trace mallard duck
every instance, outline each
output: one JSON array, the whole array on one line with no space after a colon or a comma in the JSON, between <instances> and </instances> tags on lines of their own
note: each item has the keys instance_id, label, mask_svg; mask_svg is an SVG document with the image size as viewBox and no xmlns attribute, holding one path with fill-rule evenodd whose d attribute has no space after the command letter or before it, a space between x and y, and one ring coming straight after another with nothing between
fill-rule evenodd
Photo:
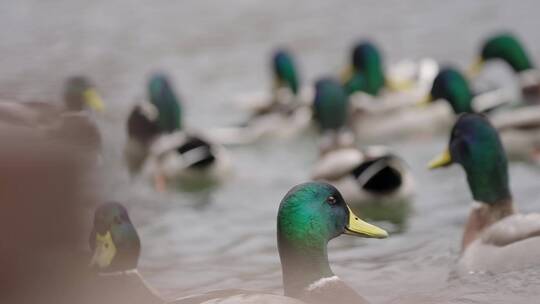
<instances>
[{"instance_id":1,"label":"mallard duck","mask_svg":"<svg viewBox=\"0 0 540 304\"><path fill-rule=\"evenodd\" d=\"M352 102L360 107L369 106L370 103L377 103L376 108L388 110L394 110L411 105L429 89L429 85L437 72L438 68L437 63L432 60L425 60L415 65L409 62L403 64L400 68L392 70L385 70L381 53L375 45L369 41L362 41L354 46L351 56L351 64L342 74L342 81L347 92L352 98ZM416 66L411 69L411 65Z\"/></svg>"},{"instance_id":2,"label":"mallard duck","mask_svg":"<svg viewBox=\"0 0 540 304\"><path fill-rule=\"evenodd\" d=\"M165 302L144 280L137 270L141 249L141 245L139 237L124 206L115 202L109 202L98 207L95 212L93 226L89 240L92 255L90 266L97 271L94 283L99 295L109 301L106 303L161 303Z\"/></svg>"},{"instance_id":3,"label":"mallard duck","mask_svg":"<svg viewBox=\"0 0 540 304\"><path fill-rule=\"evenodd\" d=\"M265 137L277 137L286 138L294 136L309 126L311 114L309 105L313 97L312 89L305 87L301 87L301 81L292 54L286 50L278 49L272 57L272 69L273 83L271 93L248 94L237 98L237 102L247 108L250 116L246 122L237 127L221 128L212 131L208 135L218 141L227 144L240 144L249 143Z\"/></svg>"},{"instance_id":4,"label":"mallard duck","mask_svg":"<svg viewBox=\"0 0 540 304\"><path fill-rule=\"evenodd\" d=\"M371 238L387 238L387 232L361 220L352 212L337 189L329 184L312 182L295 186L285 196L281 202L277 217L277 239L282 268L284 289L285 296L280 296L241 290L223 290L177 299L168 303L184 304L189 303L314 303L328 303L331 299L332 303L367 303L364 299L335 275L330 268L327 253L327 243L332 239L342 234ZM140 251L140 241L124 207L117 203L107 203L97 209L90 241L93 254L91 265L98 268L100 285L112 290L117 286L123 286L128 294L117 294L118 300L124 297L135 298L140 303L146 303L140 299L148 299L147 303L161 303L161 298L144 281L136 269Z\"/></svg>"},{"instance_id":5,"label":"mallard duck","mask_svg":"<svg viewBox=\"0 0 540 304\"><path fill-rule=\"evenodd\" d=\"M437 168L446 166L456 163L462 166L465 172L474 203L467 222L463 236L461 256L459 262L460 270L467 272L483 271L496 272L522 268L539 264L537 258L540 253L540 214L518 214L515 210L510 189L506 155L497 131L483 115L466 113L461 115L457 120L451 132L448 149L430 163L429 168Z\"/></svg>"},{"instance_id":6,"label":"mallard duck","mask_svg":"<svg viewBox=\"0 0 540 304\"><path fill-rule=\"evenodd\" d=\"M536 154L540 146L540 106L506 107L502 106L494 109L486 109L493 124L500 132L500 136L510 159L517 160L536 161ZM470 87L468 80L457 70L453 68L444 68L437 76L433 83L430 95L427 100L432 102L438 100L446 100L456 114L478 112L478 105Z\"/></svg>"},{"instance_id":7,"label":"mallard duck","mask_svg":"<svg viewBox=\"0 0 540 304\"><path fill-rule=\"evenodd\" d=\"M507 64L513 71L517 75L523 99L526 103L535 104L540 102L540 73L536 68L532 60L529 56L524 47L517 37L509 33L503 33L488 37L483 43L478 58L471 66L469 70L470 76L477 76L486 62L497 60L501 60Z\"/></svg>"},{"instance_id":8,"label":"mallard duck","mask_svg":"<svg viewBox=\"0 0 540 304\"><path fill-rule=\"evenodd\" d=\"M156 188L163 191L167 185L178 186L191 190L197 190L218 182L228 173L230 166L227 155L223 147L210 141L202 135L185 129L182 123L181 105L167 77L162 74L156 74L149 80L149 103L137 105L130 115L128 122L128 142L125 149L125 153L130 171L135 172L140 169L147 175L153 176Z\"/></svg>"},{"instance_id":9,"label":"mallard duck","mask_svg":"<svg viewBox=\"0 0 540 304\"><path fill-rule=\"evenodd\" d=\"M426 135L432 135L432 131L424 126L429 125L436 125L437 121L448 121L448 126L452 122L448 116L448 109L444 106L438 105L428 110L415 106L418 100L428 93L431 84L438 70L438 66L435 61L426 59L418 63L409 62L399 65L394 73L385 70L381 54L375 45L367 40L356 45L352 51L350 66L343 72L341 81L351 100L351 126L358 139L364 142L379 144L392 140L398 140ZM403 74L407 74L404 78Z\"/></svg>"},{"instance_id":10,"label":"mallard duck","mask_svg":"<svg viewBox=\"0 0 540 304\"><path fill-rule=\"evenodd\" d=\"M103 111L104 107L103 103L93 84L87 78L80 76L69 77L65 84L63 105L57 105L52 103L40 102L21 102L13 100L0 99L0 124L4 124L24 128L29 128L40 131L45 136L52 139L59 140L80 149L80 151L88 154L97 159L99 158L101 151L101 138L99 130L93 119L86 109L92 109L98 111Z\"/></svg>"},{"instance_id":11,"label":"mallard duck","mask_svg":"<svg viewBox=\"0 0 540 304\"><path fill-rule=\"evenodd\" d=\"M413 193L413 179L406 165L402 159L389 152L387 148L380 146L375 146L360 150L355 145L354 139L347 130L347 122L349 105L347 95L341 85L336 81L330 78L323 78L316 83L316 95L314 105L314 118L323 134L320 149L320 154L311 176L314 180L325 180L335 185L343 194L346 200L354 207L371 202L405 200L410 199Z\"/></svg>"},{"instance_id":12,"label":"mallard duck","mask_svg":"<svg viewBox=\"0 0 540 304\"><path fill-rule=\"evenodd\" d=\"M140 171L150 152L150 148L153 144L161 135L173 133L180 130L182 126L181 119L181 109L180 104L166 76L162 74L153 74L149 81L147 90L149 102L145 102L135 105L128 118L127 123L127 143L124 152L130 174L134 174Z\"/></svg>"}]
</instances>

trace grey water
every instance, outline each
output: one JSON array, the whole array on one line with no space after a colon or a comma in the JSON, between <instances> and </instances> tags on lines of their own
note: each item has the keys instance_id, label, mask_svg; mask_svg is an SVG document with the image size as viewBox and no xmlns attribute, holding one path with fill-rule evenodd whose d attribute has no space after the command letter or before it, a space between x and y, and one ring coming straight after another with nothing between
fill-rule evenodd
<instances>
[{"instance_id":1,"label":"grey water","mask_svg":"<svg viewBox=\"0 0 540 304\"><path fill-rule=\"evenodd\" d=\"M537 33L539 1L325 1L245 0L211 1L119 0L115 1L25 0L0 2L0 95L25 100L58 101L65 77L83 73L93 79L107 104L106 113L98 118L105 143L106 175L99 188L104 200L118 200L126 205L141 236L143 247L140 270L151 285L170 297L224 288L241 288L281 293L281 271L276 247L275 218L280 199L294 185L307 180L316 156L316 138L311 135L288 140L268 140L254 145L231 148L234 173L222 187L204 197L181 192L156 193L146 181L130 179L122 161L122 149L125 142L125 120L133 104L145 98L145 80L153 71L164 71L171 76L186 108L186 124L196 130L239 123L246 115L231 104L234 94L270 88L268 62L272 49L285 45L296 54L304 81L308 83L323 75L335 74L344 66L351 46L358 39L371 38L383 49L387 66L405 58L416 59L431 57L445 64L455 64L463 68L474 59L479 43L485 35L502 30L512 30L523 38L533 58L540 58L540 37ZM417 182L417 193L406 231L384 240L366 240L343 236L330 243L329 253L333 271L373 303L536 303L540 295L540 267L498 275L474 274L459 278L453 275L462 229L471 199L463 174L459 168L430 172L424 166L447 142L446 136L418 142L386 142L410 164ZM510 170L513 193L519 209L525 212L540 210L539 182L540 170L524 164L511 164Z\"/></svg>"}]
</instances>

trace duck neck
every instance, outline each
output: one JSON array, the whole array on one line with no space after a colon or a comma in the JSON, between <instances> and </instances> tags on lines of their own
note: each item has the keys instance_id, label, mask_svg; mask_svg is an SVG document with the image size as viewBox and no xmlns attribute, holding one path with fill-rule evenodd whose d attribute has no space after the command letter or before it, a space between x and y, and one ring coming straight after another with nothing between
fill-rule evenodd
<instances>
[{"instance_id":1,"label":"duck neck","mask_svg":"<svg viewBox=\"0 0 540 304\"><path fill-rule=\"evenodd\" d=\"M367 93L374 96L378 95L385 85L385 79L384 72L381 65L377 62L372 64L366 68L365 79L366 83L365 87Z\"/></svg>"},{"instance_id":2,"label":"duck neck","mask_svg":"<svg viewBox=\"0 0 540 304\"><path fill-rule=\"evenodd\" d=\"M499 146L488 146L479 144L477 149L483 149L498 150L498 152L490 153L480 153L475 150L470 153L476 155L472 161L465 162L464 169L465 169L470 190L475 201L482 202L492 206L496 206L501 202L510 201L512 200L507 169L507 163L503 148Z\"/></svg>"},{"instance_id":3,"label":"duck neck","mask_svg":"<svg viewBox=\"0 0 540 304\"><path fill-rule=\"evenodd\" d=\"M328 261L327 248L327 244L318 242L312 243L305 242L302 244L297 244L288 240L278 232L278 247L281 261L282 269L284 292L285 296L300 297L311 284L320 280L320 279L334 276Z\"/></svg>"},{"instance_id":4,"label":"duck neck","mask_svg":"<svg viewBox=\"0 0 540 304\"><path fill-rule=\"evenodd\" d=\"M504 218L515 213L515 210L511 199L507 199L494 203L475 202L469 215L465 228L462 241L462 252L466 249L470 243L477 239L482 232L491 225Z\"/></svg>"}]
</instances>

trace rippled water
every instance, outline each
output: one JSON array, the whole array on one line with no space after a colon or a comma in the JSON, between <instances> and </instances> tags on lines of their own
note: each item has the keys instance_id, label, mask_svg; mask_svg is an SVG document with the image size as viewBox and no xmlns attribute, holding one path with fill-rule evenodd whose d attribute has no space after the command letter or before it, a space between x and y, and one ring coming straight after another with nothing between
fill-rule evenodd
<instances>
[{"instance_id":1,"label":"rippled water","mask_svg":"<svg viewBox=\"0 0 540 304\"><path fill-rule=\"evenodd\" d=\"M389 63L405 58L433 57L445 63L468 64L472 58L482 36L500 29L514 30L524 38L533 57L540 53L540 39L536 14L540 7L537 1L456 1L441 3L430 1L283 1L242 0L216 1L192 1L136 0L108 1L0 1L0 95L24 99L57 100L65 76L82 72L93 78L108 104L108 112L99 120L106 143L107 174L103 184L104 197L125 203L141 235L143 246L141 270L150 283L169 296L228 287L281 291L281 274L275 241L275 217L280 199L290 187L307 179L316 154L315 137L308 136L292 141L263 142L253 146L232 148L235 173L226 184L211 195L210 201L182 193L156 194L142 180L131 183L121 161L126 116L132 104L144 96L145 79L152 71L163 70L171 74L187 108L187 123L195 129L239 122L244 115L232 106L230 97L239 92L268 88L267 56L276 45L287 45L297 54L303 76L310 81L323 74L334 73L343 65L350 46L356 38L371 37L382 46ZM435 172L425 171L425 163L447 143L444 138L412 144L391 144L412 166L419 189L406 233L383 240L356 239L345 236L331 242L329 253L334 271L373 303L532 303L540 296L540 268L497 276L478 274L459 279L451 275L458 253L460 236L470 200L463 173L457 168ZM521 211L539 210L538 183L540 171L513 163L511 170L513 193Z\"/></svg>"}]
</instances>

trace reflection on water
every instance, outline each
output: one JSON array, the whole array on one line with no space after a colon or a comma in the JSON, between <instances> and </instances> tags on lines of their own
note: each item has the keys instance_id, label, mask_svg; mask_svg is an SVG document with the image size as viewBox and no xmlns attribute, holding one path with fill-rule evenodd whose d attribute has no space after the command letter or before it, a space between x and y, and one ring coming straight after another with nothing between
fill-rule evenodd
<instances>
[{"instance_id":1,"label":"reflection on water","mask_svg":"<svg viewBox=\"0 0 540 304\"><path fill-rule=\"evenodd\" d=\"M124 201L140 233L143 246L141 271L153 285L169 296L229 287L281 291L281 276L275 236L275 219L279 202L292 185L305 181L316 158L316 140L311 136L289 141L269 141L246 147L235 147L230 151L235 173L208 199L182 193L156 193L146 181L130 180L121 160L125 129L124 122L132 105L143 96L146 77L153 71L164 70L171 74L187 108L187 123L194 128L232 124L244 116L232 107L229 98L239 92L270 87L267 58L274 46L287 45L296 53L305 80L311 81L320 75L336 72L344 64L349 48L357 38L371 37L380 44L390 63L405 58L433 57L438 60L466 65L472 58L482 36L502 28L514 30L523 37L534 57L539 57L540 47L535 13L540 7L536 1L505 2L501 1L457 1L446 3L418 1L413 5L399 1L370 2L346 1L316 1L293 3L286 1L228 1L226 5L210 1L55 1L5 1L0 4L0 96L15 96L21 99L58 100L65 76L82 72L94 79L107 103L107 113L98 118L104 135L106 174L102 189L111 200ZM410 164L417 181L418 192L405 231L386 240L369 240L341 237L331 242L329 252L334 271L373 303L530 303L539 296L540 269L498 275L472 274L464 278L453 278L452 271L457 257L462 228L469 207L470 195L459 167L439 172L427 172L424 165L448 140L444 137L410 144L387 143ZM513 194L522 212L538 210L539 203L537 182L540 172L519 164L511 164Z\"/></svg>"}]
</instances>

